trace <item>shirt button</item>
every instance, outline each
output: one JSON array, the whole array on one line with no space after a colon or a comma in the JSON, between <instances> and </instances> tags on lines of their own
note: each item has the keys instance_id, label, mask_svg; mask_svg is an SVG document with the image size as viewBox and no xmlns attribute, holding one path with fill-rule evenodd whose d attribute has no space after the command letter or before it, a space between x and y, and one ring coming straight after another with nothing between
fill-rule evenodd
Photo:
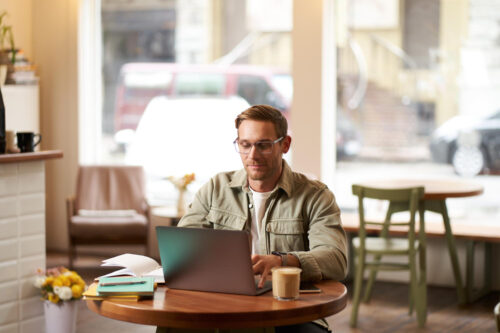
<instances>
[{"instance_id":1,"label":"shirt button","mask_svg":"<svg viewBox=\"0 0 500 333\"><path fill-rule=\"evenodd\" d=\"M253 204L249 204L249 206L248 206L250 209L253 208Z\"/></svg>"}]
</instances>

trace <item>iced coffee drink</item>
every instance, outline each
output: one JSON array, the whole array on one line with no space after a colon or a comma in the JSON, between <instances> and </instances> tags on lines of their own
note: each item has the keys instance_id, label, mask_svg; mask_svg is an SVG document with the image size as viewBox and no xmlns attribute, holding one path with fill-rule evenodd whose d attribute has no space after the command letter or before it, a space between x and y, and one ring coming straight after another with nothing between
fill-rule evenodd
<instances>
[{"instance_id":1,"label":"iced coffee drink","mask_svg":"<svg viewBox=\"0 0 500 333\"><path fill-rule=\"evenodd\" d=\"M299 293L300 277L301 269L294 267L276 267L272 269L272 283L273 295L276 299L281 300L294 300L299 297Z\"/></svg>"}]
</instances>

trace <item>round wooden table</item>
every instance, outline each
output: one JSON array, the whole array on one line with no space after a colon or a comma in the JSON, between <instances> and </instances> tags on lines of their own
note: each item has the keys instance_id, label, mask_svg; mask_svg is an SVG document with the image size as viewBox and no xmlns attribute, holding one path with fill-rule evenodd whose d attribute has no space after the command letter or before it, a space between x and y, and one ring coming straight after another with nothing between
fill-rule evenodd
<instances>
[{"instance_id":1,"label":"round wooden table","mask_svg":"<svg viewBox=\"0 0 500 333\"><path fill-rule=\"evenodd\" d=\"M155 292L153 299L146 299L135 302L125 301L103 301L87 300L86 303L89 309L100 315L118 320L147 325L155 325L161 327L183 328L190 329L215 328L229 329L269 327L302 323L330 316L344 309L347 302L347 288L340 282L327 280L315 283L323 292L316 294L301 294L299 299L294 301L279 301L274 299L271 292L258 296L250 296L204 292L169 289L160 285Z\"/></svg>"},{"instance_id":2,"label":"round wooden table","mask_svg":"<svg viewBox=\"0 0 500 333\"><path fill-rule=\"evenodd\" d=\"M394 189L424 186L424 196L419 209L435 212L442 215L446 238L456 284L459 304L464 304L468 302L468 297L462 278L456 248L455 241L452 230L446 204L446 199L451 198L459 198L475 196L479 195L483 193L483 186L466 181L449 179L450 180L430 179L388 179L384 180L368 181L359 183L360 186L388 189ZM467 285L467 290L471 290L472 286ZM467 267L467 271L472 268Z\"/></svg>"}]
</instances>

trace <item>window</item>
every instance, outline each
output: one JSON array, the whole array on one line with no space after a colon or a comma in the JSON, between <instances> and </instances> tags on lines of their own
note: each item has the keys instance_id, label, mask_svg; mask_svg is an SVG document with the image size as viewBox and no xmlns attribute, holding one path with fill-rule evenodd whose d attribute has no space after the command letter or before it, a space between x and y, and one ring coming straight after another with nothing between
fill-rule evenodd
<instances>
[{"instance_id":1,"label":"window","mask_svg":"<svg viewBox=\"0 0 500 333\"><path fill-rule=\"evenodd\" d=\"M336 194L345 210L357 207L350 190L351 183L372 177L383 178L407 177L436 178L455 178L474 181L485 186L485 193L481 197L449 200L450 212L458 216L487 215L500 215L500 209L494 198L499 196L500 188L497 184L500 171L500 126L498 122L500 103L498 96L500 78L495 53L499 51L498 34L491 34L490 25L497 24L486 14L495 11L494 6L472 2L459 3L433 0L407 0L402 2L395 0L377 2L378 16L386 20L376 20L371 16L372 2L353 0L348 5L345 12L339 12L345 25L340 27L338 74L339 97L337 137L337 149L343 156L337 164L337 177L342 193Z\"/></svg>"},{"instance_id":2,"label":"window","mask_svg":"<svg viewBox=\"0 0 500 333\"><path fill-rule=\"evenodd\" d=\"M241 168L241 163L231 144L237 134L234 128L234 117L249 106L250 95L242 96L237 79L245 76L253 78L259 103L272 104L289 113L290 100L284 100L282 94L283 82L276 86L272 83L273 74L290 76L291 52L291 30L292 0L247 1L243 0L182 0L104 0L96 1L88 0L98 7L100 14L94 16L102 21L87 25L88 30L101 26L101 48L102 78L102 110L91 109L99 115L91 119L100 119L100 132L97 136L86 126L81 127L87 137L101 137L95 142L83 140L82 149L83 163L122 164L143 164L147 176L150 202L154 205L174 205L177 196L175 188L165 179L170 176L178 177L194 172L197 176L195 183L190 186L190 194L217 172ZM99 90L95 84L88 89Z\"/></svg>"}]
</instances>

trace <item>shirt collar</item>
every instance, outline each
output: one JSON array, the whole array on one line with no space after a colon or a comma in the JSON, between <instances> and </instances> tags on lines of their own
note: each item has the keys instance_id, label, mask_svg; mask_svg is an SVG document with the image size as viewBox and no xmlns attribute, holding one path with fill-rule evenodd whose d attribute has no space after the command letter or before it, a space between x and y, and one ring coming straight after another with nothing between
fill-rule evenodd
<instances>
[{"instance_id":1,"label":"shirt collar","mask_svg":"<svg viewBox=\"0 0 500 333\"><path fill-rule=\"evenodd\" d=\"M277 187L283 189L289 197L292 193L292 171L288 164L285 160L282 160L282 174L277 184ZM245 169L237 170L228 185L232 188L241 188L246 191L250 191L249 190L247 175Z\"/></svg>"}]
</instances>

